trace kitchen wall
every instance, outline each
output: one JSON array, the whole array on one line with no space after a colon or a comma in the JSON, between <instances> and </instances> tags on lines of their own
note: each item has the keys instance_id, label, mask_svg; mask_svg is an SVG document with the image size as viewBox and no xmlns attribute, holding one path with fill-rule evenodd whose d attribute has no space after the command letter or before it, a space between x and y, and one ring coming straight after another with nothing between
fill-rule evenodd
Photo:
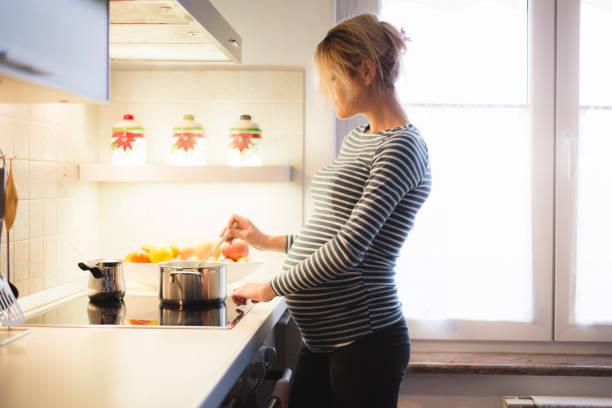
<instances>
[{"instance_id":1,"label":"kitchen wall","mask_svg":"<svg viewBox=\"0 0 612 408\"><path fill-rule=\"evenodd\" d=\"M76 267L77 259L95 256L98 249L98 188L96 184L78 182L77 162L93 160L97 154L96 132L98 119L98 107L92 105L70 104L0 104L0 147L7 157L15 156L14 165L15 180L20 199L15 223L11 231L11 278L23 296L84 276ZM2 235L0 266L5 277L7 262L6 254L7 244L6 227Z\"/></svg>"},{"instance_id":2,"label":"kitchen wall","mask_svg":"<svg viewBox=\"0 0 612 408\"><path fill-rule=\"evenodd\" d=\"M256 2L247 2L240 0L211 0L214 6L240 34L244 45L241 63L248 65L286 65L303 67L305 76L304 101L305 105L304 116L304 151L305 215L311 214L312 206L309 191L310 180L316 171L333 160L335 147L334 134L334 109L318 94L316 69L313 59L314 52L318 43L323 39L326 33L334 24L334 1L328 0L291 1L277 0L260 0Z\"/></svg>"},{"instance_id":3,"label":"kitchen wall","mask_svg":"<svg viewBox=\"0 0 612 408\"><path fill-rule=\"evenodd\" d=\"M198 68L178 70L170 68L157 67L146 70L136 69L113 70L111 76L111 104L99 106L98 149L98 162L110 162L110 128L126 113L134 114L137 121L146 129L148 163L170 163L172 128L187 113L192 113L204 127L208 148L208 164L225 165L230 127L239 120L239 115L248 113L261 128L263 165L287 165L293 167L293 181L288 183L186 183L179 180L173 183L100 183L100 255L105 256L122 256L146 243L178 242L180 246L195 243L205 238L216 238L233 212L249 217L265 232L275 234L292 233L300 227L303 214L302 198L304 89L304 72L299 69L278 69ZM256 255L267 260L266 267L280 270L283 254L260 253Z\"/></svg>"}]
</instances>

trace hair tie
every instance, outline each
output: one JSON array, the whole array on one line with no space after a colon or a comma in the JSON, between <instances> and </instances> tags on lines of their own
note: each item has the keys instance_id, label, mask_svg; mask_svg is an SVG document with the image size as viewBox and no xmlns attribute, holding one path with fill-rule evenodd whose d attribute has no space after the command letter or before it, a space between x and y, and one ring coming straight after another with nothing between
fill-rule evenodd
<instances>
[{"instance_id":1,"label":"hair tie","mask_svg":"<svg viewBox=\"0 0 612 408\"><path fill-rule=\"evenodd\" d=\"M401 27L400 32L401 35L403 40L406 42L408 42L412 41L412 39L406 35L406 33L403 27Z\"/></svg>"}]
</instances>

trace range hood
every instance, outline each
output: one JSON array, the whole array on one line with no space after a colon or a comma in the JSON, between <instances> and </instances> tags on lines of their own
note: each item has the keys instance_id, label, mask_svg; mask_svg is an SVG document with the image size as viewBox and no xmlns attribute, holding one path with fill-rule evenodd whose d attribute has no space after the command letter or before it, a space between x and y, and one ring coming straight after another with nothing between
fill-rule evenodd
<instances>
[{"instance_id":1,"label":"range hood","mask_svg":"<svg viewBox=\"0 0 612 408\"><path fill-rule=\"evenodd\" d=\"M196 62L219 63L240 63L242 42L240 37L230 25L208 0L110 0L110 44L109 53L111 62Z\"/></svg>"}]
</instances>

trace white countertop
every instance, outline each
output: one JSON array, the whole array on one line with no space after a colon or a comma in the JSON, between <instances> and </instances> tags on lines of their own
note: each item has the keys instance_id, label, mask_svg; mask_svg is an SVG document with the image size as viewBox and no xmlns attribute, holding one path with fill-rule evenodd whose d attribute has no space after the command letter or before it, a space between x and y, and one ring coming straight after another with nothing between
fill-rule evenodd
<instances>
[{"instance_id":1,"label":"white countertop","mask_svg":"<svg viewBox=\"0 0 612 408\"><path fill-rule=\"evenodd\" d=\"M52 407L203 407L217 408L285 310L283 298L275 298L272 302L256 304L233 329L198 329L114 328L110 327L70 328L32 327L32 332L0 348L0 406L14 408L39 406Z\"/></svg>"}]
</instances>

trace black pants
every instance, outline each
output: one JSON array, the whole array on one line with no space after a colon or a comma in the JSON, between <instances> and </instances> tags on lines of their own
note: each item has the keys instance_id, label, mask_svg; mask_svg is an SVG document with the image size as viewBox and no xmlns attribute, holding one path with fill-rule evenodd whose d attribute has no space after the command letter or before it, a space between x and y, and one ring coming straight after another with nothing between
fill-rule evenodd
<instances>
[{"instance_id":1,"label":"black pants","mask_svg":"<svg viewBox=\"0 0 612 408\"><path fill-rule=\"evenodd\" d=\"M375 408L396 408L400 386L410 358L410 342L406 323L403 318L401 321L356 341L331 353L313 353L303 344L298 360L293 383L289 408L356 408L360 407Z\"/></svg>"}]
</instances>

